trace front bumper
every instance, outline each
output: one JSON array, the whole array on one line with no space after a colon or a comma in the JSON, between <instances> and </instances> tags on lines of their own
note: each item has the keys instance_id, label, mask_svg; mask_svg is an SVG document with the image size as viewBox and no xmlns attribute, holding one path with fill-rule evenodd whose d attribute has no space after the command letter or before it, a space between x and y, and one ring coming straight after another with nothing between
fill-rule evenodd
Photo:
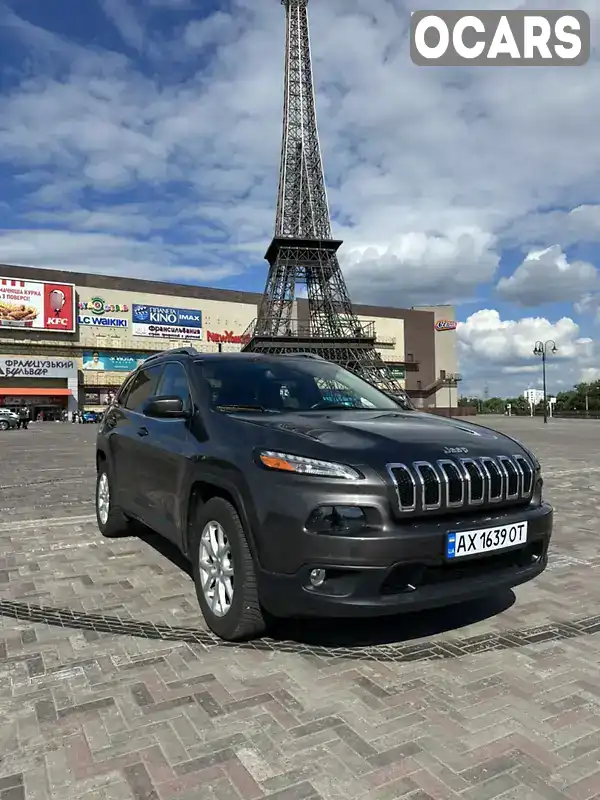
<instances>
[{"instance_id":1,"label":"front bumper","mask_svg":"<svg viewBox=\"0 0 600 800\"><path fill-rule=\"evenodd\" d=\"M491 593L509 589L532 579L544 571L548 562L548 548L553 528L553 509L547 504L482 517L465 517L423 521L373 538L360 538L312 535L312 547L306 551L303 565L292 574L259 570L259 597L266 610L277 616L347 617L376 616L421 610L469 601ZM525 521L529 522L527 544L478 556L449 560L444 557L447 530L467 530ZM313 569L325 569L327 578L321 587L312 587L309 576Z\"/></svg>"}]
</instances>

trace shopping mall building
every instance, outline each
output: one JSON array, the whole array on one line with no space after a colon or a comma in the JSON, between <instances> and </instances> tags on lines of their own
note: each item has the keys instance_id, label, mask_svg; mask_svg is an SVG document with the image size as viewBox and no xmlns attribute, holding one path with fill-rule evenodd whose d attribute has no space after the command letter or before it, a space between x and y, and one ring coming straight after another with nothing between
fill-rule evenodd
<instances>
[{"instance_id":1,"label":"shopping mall building","mask_svg":"<svg viewBox=\"0 0 600 800\"><path fill-rule=\"evenodd\" d=\"M154 352L188 344L202 352L240 350L242 334L256 317L260 294L117 277L0 265L0 405L9 407L30 406L33 417L55 418L65 409L95 410L105 406L127 375L140 361ZM439 412L457 406L457 370L454 310L448 306L406 309L355 305L355 310L362 322L374 322L377 348L417 406ZM296 318L306 318L306 301L299 299Z\"/></svg>"}]
</instances>

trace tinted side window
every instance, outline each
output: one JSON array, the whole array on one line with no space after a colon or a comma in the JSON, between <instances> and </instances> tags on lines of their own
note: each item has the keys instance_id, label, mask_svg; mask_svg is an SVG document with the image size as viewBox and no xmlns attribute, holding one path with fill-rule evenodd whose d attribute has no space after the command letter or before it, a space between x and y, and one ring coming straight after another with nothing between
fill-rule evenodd
<instances>
[{"instance_id":1,"label":"tinted side window","mask_svg":"<svg viewBox=\"0 0 600 800\"><path fill-rule=\"evenodd\" d=\"M116 403L119 405L124 406L129 392L135 379L135 375L129 375L126 379L119 390L116 397Z\"/></svg>"},{"instance_id":2,"label":"tinted side window","mask_svg":"<svg viewBox=\"0 0 600 800\"><path fill-rule=\"evenodd\" d=\"M173 362L165 365L159 385L156 394L163 396L175 396L181 398L186 408L190 405L190 393L188 377L184 367L181 364Z\"/></svg>"},{"instance_id":3,"label":"tinted side window","mask_svg":"<svg viewBox=\"0 0 600 800\"><path fill-rule=\"evenodd\" d=\"M142 406L149 398L155 394L155 389L162 369L161 365L144 369L140 369L134 379L125 402L125 407L130 410L136 411L140 411Z\"/></svg>"}]
</instances>

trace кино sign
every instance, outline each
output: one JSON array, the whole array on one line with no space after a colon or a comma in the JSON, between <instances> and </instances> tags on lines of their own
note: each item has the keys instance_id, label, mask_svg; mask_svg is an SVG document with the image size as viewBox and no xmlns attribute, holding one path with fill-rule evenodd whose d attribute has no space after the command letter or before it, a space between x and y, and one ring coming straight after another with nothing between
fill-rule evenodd
<instances>
[{"instance_id":1,"label":"\u043a\u0438\u043d\u043e sign","mask_svg":"<svg viewBox=\"0 0 600 800\"><path fill-rule=\"evenodd\" d=\"M76 375L77 367L74 361L70 359L55 359L35 358L13 357L0 357L0 378L34 377L41 378L62 378Z\"/></svg>"},{"instance_id":2,"label":"\u043a\u0438\u043d\u043e sign","mask_svg":"<svg viewBox=\"0 0 600 800\"><path fill-rule=\"evenodd\" d=\"M441 319L435 322L435 330L439 332L450 331L456 330L457 326L457 322L453 320Z\"/></svg>"},{"instance_id":3,"label":"\u043a\u0438\u043d\u043e sign","mask_svg":"<svg viewBox=\"0 0 600 800\"><path fill-rule=\"evenodd\" d=\"M75 288L73 284L55 283L0 277L0 327L41 330L72 334L75 330Z\"/></svg>"},{"instance_id":4,"label":"\u043a\u0438\u043d\u043e sign","mask_svg":"<svg viewBox=\"0 0 600 800\"><path fill-rule=\"evenodd\" d=\"M198 310L132 304L132 335L153 338L186 339L202 339L202 312Z\"/></svg>"}]
</instances>

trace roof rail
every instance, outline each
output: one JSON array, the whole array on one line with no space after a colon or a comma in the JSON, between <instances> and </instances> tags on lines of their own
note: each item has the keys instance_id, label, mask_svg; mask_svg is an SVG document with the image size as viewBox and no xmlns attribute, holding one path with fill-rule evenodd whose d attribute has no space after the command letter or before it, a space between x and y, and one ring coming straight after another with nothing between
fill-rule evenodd
<instances>
[{"instance_id":1,"label":"roof rail","mask_svg":"<svg viewBox=\"0 0 600 800\"><path fill-rule=\"evenodd\" d=\"M300 357L313 359L326 361L326 359L319 355L308 351L301 351L295 352L291 351L283 354L283 355L296 357Z\"/></svg>"},{"instance_id":2,"label":"roof rail","mask_svg":"<svg viewBox=\"0 0 600 800\"><path fill-rule=\"evenodd\" d=\"M169 350L161 351L153 354L144 360L144 364L155 359L170 355L184 355L195 356L199 354L195 348L191 347L182 347Z\"/></svg>"}]
</instances>

